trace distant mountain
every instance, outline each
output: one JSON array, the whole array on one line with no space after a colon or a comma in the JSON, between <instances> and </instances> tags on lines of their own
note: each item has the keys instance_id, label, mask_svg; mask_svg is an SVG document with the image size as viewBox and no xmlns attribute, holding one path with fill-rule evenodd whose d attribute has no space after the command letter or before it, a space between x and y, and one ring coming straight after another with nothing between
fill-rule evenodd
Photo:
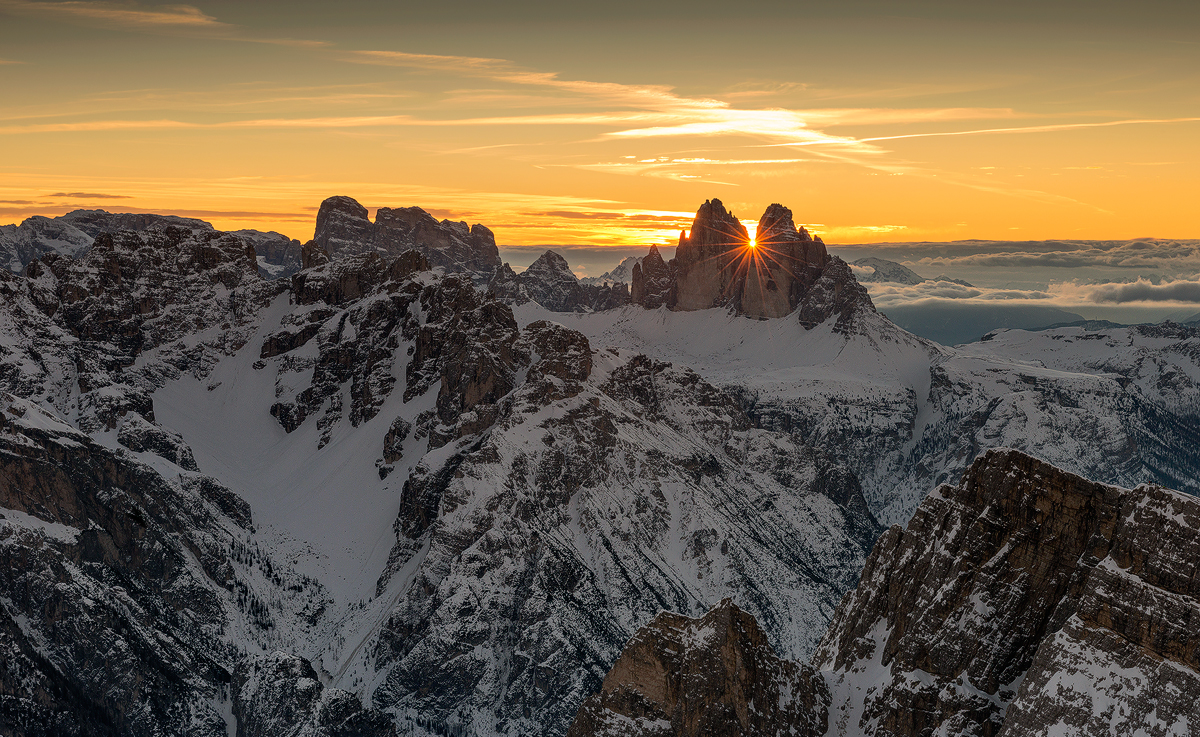
<instances>
[{"instance_id":1,"label":"distant mountain","mask_svg":"<svg viewBox=\"0 0 1200 737\"><path fill-rule=\"evenodd\" d=\"M1042 329L1052 325L1069 324L1085 320L1081 315L1056 308L1033 305L1024 305L964 303L947 300L889 307L886 311L888 318L906 330L944 345L951 346L977 341L986 334L1000 328Z\"/></svg>"},{"instance_id":2,"label":"distant mountain","mask_svg":"<svg viewBox=\"0 0 1200 737\"><path fill-rule=\"evenodd\" d=\"M966 281L942 275L928 279L920 275L899 263L874 257L856 259L852 264L860 268L856 275L859 280L865 282L881 282L914 285L927 281L948 282L971 288L973 285ZM861 272L863 268L873 269L868 273Z\"/></svg>"},{"instance_id":3,"label":"distant mountain","mask_svg":"<svg viewBox=\"0 0 1200 737\"><path fill-rule=\"evenodd\" d=\"M585 285L604 286L619 284L629 285L632 280L632 268L641 262L642 258L630 256L624 259L614 268L598 277L587 277L580 279L580 283Z\"/></svg>"},{"instance_id":4,"label":"distant mountain","mask_svg":"<svg viewBox=\"0 0 1200 737\"><path fill-rule=\"evenodd\" d=\"M519 275L506 263L496 270L487 287L489 294L508 303L520 305L531 301L554 312L587 312L611 309L629 303L629 290L625 284L612 281L602 284L586 284L575 276L565 259L554 250L547 250Z\"/></svg>"},{"instance_id":5,"label":"distant mountain","mask_svg":"<svg viewBox=\"0 0 1200 737\"><path fill-rule=\"evenodd\" d=\"M50 253L76 258L90 250L95 239L104 233L141 232L171 228L193 232L217 232L210 223L198 219L139 213L112 213L102 210L76 210L55 218L36 216L27 219L19 225L0 226L0 263L10 272L19 273L34 259ZM289 276L301 268L300 243L274 231L240 230L233 233L252 245L256 253L260 273L267 278L280 278Z\"/></svg>"}]
</instances>

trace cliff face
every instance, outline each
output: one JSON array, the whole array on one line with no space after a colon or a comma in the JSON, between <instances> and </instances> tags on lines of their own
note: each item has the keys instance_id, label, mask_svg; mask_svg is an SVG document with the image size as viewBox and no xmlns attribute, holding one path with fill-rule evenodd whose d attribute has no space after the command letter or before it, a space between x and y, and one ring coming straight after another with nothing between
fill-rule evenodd
<instances>
[{"instance_id":1,"label":"cliff face","mask_svg":"<svg viewBox=\"0 0 1200 737\"><path fill-rule=\"evenodd\" d=\"M728 304L738 298L737 276L745 277L742 267L743 256L750 240L746 229L733 214L727 211L719 199L705 202L698 210L688 236L681 234L674 261L676 266L676 285L674 307L685 310L701 309Z\"/></svg>"},{"instance_id":2,"label":"cliff face","mask_svg":"<svg viewBox=\"0 0 1200 737\"><path fill-rule=\"evenodd\" d=\"M695 310L726 306L750 317L782 317L802 308L800 320L808 328L837 315L839 330L848 331L853 325L855 311L874 310L869 297L842 261L829 256L822 240L813 238L803 227L796 228L790 209L778 204L770 205L759 220L754 241L739 220L716 199L705 202L698 211L689 234L681 234L675 258L664 264L655 247L632 272L631 301L651 309L664 305L676 310Z\"/></svg>"},{"instance_id":3,"label":"cliff face","mask_svg":"<svg viewBox=\"0 0 1200 737\"><path fill-rule=\"evenodd\" d=\"M675 279L674 259L669 266L662 258L657 248L652 245L647 256L632 268L631 298L633 302L650 309L672 304Z\"/></svg>"},{"instance_id":4,"label":"cliff face","mask_svg":"<svg viewBox=\"0 0 1200 737\"><path fill-rule=\"evenodd\" d=\"M806 681L810 718L825 719L821 704L828 703L828 735L910 736L943 734L1010 737L1061 734L1142 734L1156 736L1193 734L1200 730L1200 644L1193 634L1200 619L1200 501L1153 485L1130 490L1091 482L1016 451L999 449L980 456L957 487L943 486L928 496L905 529L894 527L882 536L864 567L858 588L845 596L812 662L825 678ZM633 639L599 694L588 700L577 718L576 727L680 712L680 705L698 701L716 710L725 698L702 679L691 679L688 660L655 659L646 653L671 652L674 635L657 622ZM670 717L671 729L639 724L621 734L688 734ZM660 683L684 684L665 699Z\"/></svg>"},{"instance_id":5,"label":"cliff face","mask_svg":"<svg viewBox=\"0 0 1200 737\"><path fill-rule=\"evenodd\" d=\"M966 736L1048 734L1060 723L1072 734L1129 733L1140 727L1148 735L1179 734L1199 730L1200 644L1189 634L1200 616L1197 556L1200 552L1200 504L1194 498L1148 485L1131 491L1086 480L1015 451L990 451L977 460L958 487L943 486L926 498L904 531L895 526L882 537L867 562L858 589L845 597L813 662L831 672L834 691L843 695L842 731L881 735L919 735L939 729Z\"/></svg>"}]
</instances>

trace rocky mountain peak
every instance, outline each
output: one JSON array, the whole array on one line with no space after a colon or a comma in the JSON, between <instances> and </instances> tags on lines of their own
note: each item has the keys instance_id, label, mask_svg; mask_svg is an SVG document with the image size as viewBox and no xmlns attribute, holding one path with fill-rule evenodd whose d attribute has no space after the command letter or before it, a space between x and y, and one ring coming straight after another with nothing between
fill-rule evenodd
<instances>
[{"instance_id":1,"label":"rocky mountain peak","mask_svg":"<svg viewBox=\"0 0 1200 737\"><path fill-rule=\"evenodd\" d=\"M624 284L606 284L602 285L584 284L574 274L565 258L553 250L547 250L520 274L515 273L509 265L505 264L496 271L488 285L488 292L503 300L519 304L532 300L549 310L557 312L588 312L613 308L629 302L628 289Z\"/></svg>"},{"instance_id":2,"label":"rocky mountain peak","mask_svg":"<svg viewBox=\"0 0 1200 737\"><path fill-rule=\"evenodd\" d=\"M321 203L316 219L313 241L317 246L331 255L347 249L354 249L361 244L369 244L373 242L373 227L368 217L368 210L350 196L334 196L326 199Z\"/></svg>"},{"instance_id":3,"label":"rocky mountain peak","mask_svg":"<svg viewBox=\"0 0 1200 737\"><path fill-rule=\"evenodd\" d=\"M571 270L566 259L553 250L547 250L540 256L526 269L526 273L536 274L539 279L549 281L568 281L579 281Z\"/></svg>"},{"instance_id":4,"label":"rocky mountain peak","mask_svg":"<svg viewBox=\"0 0 1200 737\"><path fill-rule=\"evenodd\" d=\"M749 235L745 227L731 212L727 211L720 199L707 200L698 210L692 224L689 237L685 239L681 237L680 248L714 246L723 250L744 245L749 241Z\"/></svg>"},{"instance_id":5,"label":"rocky mountain peak","mask_svg":"<svg viewBox=\"0 0 1200 737\"><path fill-rule=\"evenodd\" d=\"M703 737L711 735L824 735L827 720L828 694L822 690L821 677L810 667L778 658L754 618L727 598L697 619L664 611L637 633L626 646L598 692L583 703L568 733L568 737L616 734Z\"/></svg>"},{"instance_id":6,"label":"rocky mountain peak","mask_svg":"<svg viewBox=\"0 0 1200 737\"><path fill-rule=\"evenodd\" d=\"M1200 500L1153 485L1130 490L1086 480L1015 450L999 449L980 455L957 486L943 485L926 497L905 529L895 525L880 538L864 567L857 589L845 595L809 667L780 660L754 637L750 617L725 601L700 620L663 613L631 639L597 694L584 701L570 734L620 734L627 737L675 734L818 734L833 737L909 737L948 734L978 737L1061 734L1144 734L1156 737L1195 733L1200 726L1200 659L1190 631L1200 612L1196 559L1200 554ZM739 708L738 697L752 692L757 710ZM785 713L789 721L760 723L742 718L754 719ZM789 687L773 691L784 673Z\"/></svg>"},{"instance_id":7,"label":"rocky mountain peak","mask_svg":"<svg viewBox=\"0 0 1200 737\"><path fill-rule=\"evenodd\" d=\"M1195 556L1200 555L1200 501L1153 485L1130 490L1090 481L1015 450L1000 449L980 455L957 486L943 486L928 495L904 530L895 526L880 539L865 566L858 588L844 598L813 663L831 672L833 689L848 695L840 734L922 735L943 731L970 736L1048 734L1056 724L1071 734L1130 733L1140 727L1153 736L1191 732L1200 726L1200 661L1195 646L1182 647L1191 620L1200 615Z\"/></svg>"},{"instance_id":8,"label":"rocky mountain peak","mask_svg":"<svg viewBox=\"0 0 1200 737\"><path fill-rule=\"evenodd\" d=\"M797 241L812 241L812 236L803 228L797 229L793 219L792 211L779 203L769 205L759 221L756 233L756 241L758 245L775 244Z\"/></svg>"},{"instance_id":9,"label":"rocky mountain peak","mask_svg":"<svg viewBox=\"0 0 1200 737\"><path fill-rule=\"evenodd\" d=\"M664 304L675 310L692 310L726 306L751 317L782 317L803 307L802 324L812 327L837 314L841 328L846 328L848 316L860 310L875 309L848 269L835 268L829 275L824 274L832 262L821 239L815 239L803 228L796 227L791 210L777 203L770 205L760 219L755 242L751 243L745 228L717 199L706 201L698 210L690 237L682 234L675 258L661 269L654 260L661 260L655 248L644 260L641 270L635 270L631 290L634 302L653 309ZM812 291L824 276L826 284Z\"/></svg>"},{"instance_id":10,"label":"rocky mountain peak","mask_svg":"<svg viewBox=\"0 0 1200 737\"><path fill-rule=\"evenodd\" d=\"M95 210L78 210L72 211L56 219L69 224L94 238L103 232L114 233L126 230L139 232L154 229L162 229L170 226L195 231L215 231L214 227L206 221L194 218L146 213L111 213L100 209Z\"/></svg>"},{"instance_id":11,"label":"rocky mountain peak","mask_svg":"<svg viewBox=\"0 0 1200 737\"><path fill-rule=\"evenodd\" d=\"M439 221L420 207L378 208L375 223L370 222L367 209L351 197L335 196L325 200L319 209L313 242L335 259L341 254L378 253L388 259L414 248L427 258L434 267L440 267L448 273L467 273L480 283L492 276L501 263L493 232L481 225L468 226L467 222L445 220Z\"/></svg>"}]
</instances>

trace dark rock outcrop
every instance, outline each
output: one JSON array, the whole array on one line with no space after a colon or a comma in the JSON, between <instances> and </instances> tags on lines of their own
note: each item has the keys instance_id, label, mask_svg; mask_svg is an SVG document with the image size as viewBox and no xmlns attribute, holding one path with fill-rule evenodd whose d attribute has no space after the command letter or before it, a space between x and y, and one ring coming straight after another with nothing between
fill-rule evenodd
<instances>
[{"instance_id":1,"label":"dark rock outcrop","mask_svg":"<svg viewBox=\"0 0 1200 737\"><path fill-rule=\"evenodd\" d=\"M479 224L469 227L466 222L439 221L419 207L395 208L378 208L374 224L369 220L367 209L351 197L335 196L322 201L317 217L313 245L335 258L345 255L376 253L389 260L408 250L417 250L435 267L440 267L448 273L463 273L481 281L487 280L501 264L493 232Z\"/></svg>"},{"instance_id":2,"label":"dark rock outcrop","mask_svg":"<svg viewBox=\"0 0 1200 737\"><path fill-rule=\"evenodd\" d=\"M301 242L274 231L265 232L254 230L239 230L232 233L251 243L259 260L259 274L267 279L279 279L288 277L303 268L302 247Z\"/></svg>"},{"instance_id":3,"label":"dark rock outcrop","mask_svg":"<svg viewBox=\"0 0 1200 737\"><path fill-rule=\"evenodd\" d=\"M262 587L239 561L239 539L251 526L248 508L229 506L229 497L246 506L213 479L183 470L171 481L125 453L106 449L30 401L0 394L0 642L0 731L9 734L79 735L227 734L218 704L227 690L238 652L229 642L230 615L246 616L254 606L261 624L271 620L260 600ZM305 587L298 579L280 570L289 586Z\"/></svg>"},{"instance_id":4,"label":"dark rock outcrop","mask_svg":"<svg viewBox=\"0 0 1200 737\"><path fill-rule=\"evenodd\" d=\"M876 311L865 287L858 283L848 265L838 257L830 256L819 276L800 296L796 311L800 323L806 328L813 328L832 318L836 318L833 330L844 335L855 332L862 314Z\"/></svg>"},{"instance_id":5,"label":"dark rock outcrop","mask_svg":"<svg viewBox=\"0 0 1200 737\"><path fill-rule=\"evenodd\" d=\"M716 735L817 737L826 733L830 695L820 675L808 666L778 658L754 618L726 599L698 619L662 612L629 641L598 692L583 703L566 737L591 737L595 735L654 735L688 737L706 737Z\"/></svg>"},{"instance_id":6,"label":"dark rock outcrop","mask_svg":"<svg viewBox=\"0 0 1200 737\"><path fill-rule=\"evenodd\" d=\"M656 246L652 245L647 255L638 264L633 267L631 281L631 301L650 309L672 304L672 298L675 279L673 264L669 265L662 258Z\"/></svg>"}]
</instances>

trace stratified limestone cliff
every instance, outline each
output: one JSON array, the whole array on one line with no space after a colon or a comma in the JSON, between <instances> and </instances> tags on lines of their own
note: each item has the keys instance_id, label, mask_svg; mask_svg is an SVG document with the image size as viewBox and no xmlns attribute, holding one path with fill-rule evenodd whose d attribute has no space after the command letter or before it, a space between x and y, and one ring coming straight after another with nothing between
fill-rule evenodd
<instances>
[{"instance_id":1,"label":"stratified limestone cliff","mask_svg":"<svg viewBox=\"0 0 1200 737\"><path fill-rule=\"evenodd\" d=\"M812 662L825 678L790 694L815 705L808 718L828 722L828 735L887 737L1141 734L1156 737L1200 732L1200 639L1194 634L1200 621L1200 501L1153 485L1130 490L1088 481L1014 450L995 450L980 456L957 487L943 486L928 496L905 529L893 526L879 541L866 563L857 589L846 595ZM631 641L598 695L586 700L571 734L672 735L693 734L678 713L720 712L729 695L703 678L690 678L696 656L655 659L648 654L686 650L670 643L682 639L661 623L675 621L665 614Z\"/></svg>"}]
</instances>

